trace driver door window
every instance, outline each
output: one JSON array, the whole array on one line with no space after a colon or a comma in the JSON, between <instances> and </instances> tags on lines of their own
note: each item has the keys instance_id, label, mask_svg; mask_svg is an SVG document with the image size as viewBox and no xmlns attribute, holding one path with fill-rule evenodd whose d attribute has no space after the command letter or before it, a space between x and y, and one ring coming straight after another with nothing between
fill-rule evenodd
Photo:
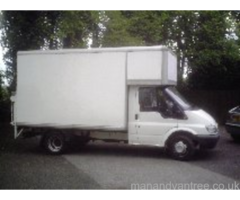
<instances>
[{"instance_id":1,"label":"driver door window","mask_svg":"<svg viewBox=\"0 0 240 200\"><path fill-rule=\"evenodd\" d=\"M156 89L154 88L140 88L139 91L139 100L140 108L140 112L147 112L156 111L158 110L157 99Z\"/></svg>"},{"instance_id":2,"label":"driver door window","mask_svg":"<svg viewBox=\"0 0 240 200\"><path fill-rule=\"evenodd\" d=\"M178 116L176 116L176 111L178 110L175 105L174 101L165 93L163 89L152 88L150 87L146 87L144 88L139 88L139 98L140 112L159 112L163 118L178 118Z\"/></svg>"}]
</instances>

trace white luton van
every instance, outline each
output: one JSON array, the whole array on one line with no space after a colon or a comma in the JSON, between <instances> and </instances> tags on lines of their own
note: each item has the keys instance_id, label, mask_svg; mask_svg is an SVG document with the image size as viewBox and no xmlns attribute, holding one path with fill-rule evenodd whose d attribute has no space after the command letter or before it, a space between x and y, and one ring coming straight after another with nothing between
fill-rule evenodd
<instances>
[{"instance_id":1,"label":"white luton van","mask_svg":"<svg viewBox=\"0 0 240 200\"><path fill-rule=\"evenodd\" d=\"M15 95L11 97L12 103L12 125L14 126L15 138L21 135L25 136L42 135L41 145L52 154L62 153L70 140L79 140L79 146L89 141L102 140L108 142L123 142L130 145L142 145L164 147L174 159L185 160L190 159L197 148L214 148L219 138L218 126L214 119L204 111L194 107L185 100L178 92L175 87L177 80L177 62L176 57L171 50L163 46L154 46L152 47L132 47L85 49L51 50L19 51L17 57L17 89Z\"/></svg>"}]
</instances>

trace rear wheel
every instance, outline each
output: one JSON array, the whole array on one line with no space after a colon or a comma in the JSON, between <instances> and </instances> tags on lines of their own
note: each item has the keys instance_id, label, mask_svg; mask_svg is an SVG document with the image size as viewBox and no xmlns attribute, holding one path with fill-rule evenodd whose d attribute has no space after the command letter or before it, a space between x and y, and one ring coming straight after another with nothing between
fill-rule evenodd
<instances>
[{"instance_id":1,"label":"rear wheel","mask_svg":"<svg viewBox=\"0 0 240 200\"><path fill-rule=\"evenodd\" d=\"M187 137L189 136L182 135L178 135L180 136L175 136L172 138L170 140L168 144L168 148L167 148L169 153L174 159L179 160L183 160L183 161L191 159L195 152L195 145L191 138Z\"/></svg>"},{"instance_id":2,"label":"rear wheel","mask_svg":"<svg viewBox=\"0 0 240 200\"><path fill-rule=\"evenodd\" d=\"M47 134L46 134L43 139L42 144L44 148L48 153L53 154L60 154L64 151L66 144L66 142L63 134L58 133L54 133L50 134L51 133Z\"/></svg>"}]
</instances>

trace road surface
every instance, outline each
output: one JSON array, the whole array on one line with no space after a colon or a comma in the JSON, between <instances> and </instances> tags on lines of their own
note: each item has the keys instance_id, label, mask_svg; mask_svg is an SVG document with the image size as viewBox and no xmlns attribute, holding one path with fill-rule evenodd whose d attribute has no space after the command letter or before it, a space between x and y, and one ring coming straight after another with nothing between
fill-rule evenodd
<instances>
[{"instance_id":1,"label":"road surface","mask_svg":"<svg viewBox=\"0 0 240 200\"><path fill-rule=\"evenodd\" d=\"M215 150L203 151L198 152L193 160L186 162L177 161L173 160L166 155L163 150L153 147L149 147L129 146L122 144L91 143L83 148L74 148L60 156L52 156L45 153L38 145L39 139L35 138L23 140L13 140L13 134L11 129L2 127L0 130L0 189L240 189L240 144L234 143L223 127L221 130L221 138Z\"/></svg>"}]
</instances>

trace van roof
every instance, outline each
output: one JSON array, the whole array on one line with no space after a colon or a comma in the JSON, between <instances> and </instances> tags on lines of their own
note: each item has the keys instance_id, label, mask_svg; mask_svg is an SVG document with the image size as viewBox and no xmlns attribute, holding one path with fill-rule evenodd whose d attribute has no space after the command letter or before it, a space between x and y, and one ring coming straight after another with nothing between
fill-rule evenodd
<instances>
[{"instance_id":1,"label":"van roof","mask_svg":"<svg viewBox=\"0 0 240 200\"><path fill-rule=\"evenodd\" d=\"M22 51L18 51L18 55L31 54L56 54L75 53L91 53L110 52L123 52L142 51L171 51L168 47L164 46L135 46L133 47L120 47L102 48L90 48L86 49L82 48L77 49L68 49L50 50L38 50Z\"/></svg>"}]
</instances>

